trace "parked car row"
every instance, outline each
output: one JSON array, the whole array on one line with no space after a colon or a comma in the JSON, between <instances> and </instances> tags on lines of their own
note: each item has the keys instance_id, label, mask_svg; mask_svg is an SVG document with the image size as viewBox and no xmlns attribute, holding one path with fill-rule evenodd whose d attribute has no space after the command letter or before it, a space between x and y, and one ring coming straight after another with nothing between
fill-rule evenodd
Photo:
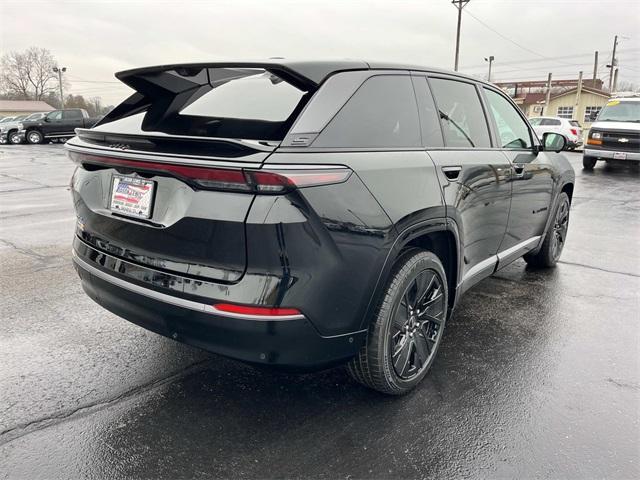
<instances>
[{"instance_id":1,"label":"parked car row","mask_svg":"<svg viewBox=\"0 0 640 480\"><path fill-rule=\"evenodd\" d=\"M40 112L20 116L3 118L0 122L0 144L19 144L23 143L38 144L50 141L64 141L74 136L76 128L88 128L92 126L98 121L100 117L91 117L86 110L78 108L56 110L49 112Z\"/></svg>"}]
</instances>

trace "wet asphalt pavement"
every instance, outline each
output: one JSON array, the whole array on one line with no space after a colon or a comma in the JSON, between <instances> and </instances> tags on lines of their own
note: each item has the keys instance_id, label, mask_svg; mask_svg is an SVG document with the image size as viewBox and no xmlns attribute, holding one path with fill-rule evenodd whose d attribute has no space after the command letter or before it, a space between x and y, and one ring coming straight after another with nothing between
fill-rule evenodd
<instances>
[{"instance_id":1,"label":"wet asphalt pavement","mask_svg":"<svg viewBox=\"0 0 640 480\"><path fill-rule=\"evenodd\" d=\"M568 154L577 176L568 241L560 265L551 271L529 270L521 260L469 291L449 323L440 354L429 376L412 394L399 398L388 398L357 385L340 368L313 375L287 375L261 371L157 336L104 311L84 296L70 261L74 218L67 184L73 168L60 145L30 146L0 146L0 478L190 478L197 477L439 478L462 477L640 478L640 173L626 166L611 168L599 163L592 175L582 171L580 154Z\"/></svg>"}]
</instances>

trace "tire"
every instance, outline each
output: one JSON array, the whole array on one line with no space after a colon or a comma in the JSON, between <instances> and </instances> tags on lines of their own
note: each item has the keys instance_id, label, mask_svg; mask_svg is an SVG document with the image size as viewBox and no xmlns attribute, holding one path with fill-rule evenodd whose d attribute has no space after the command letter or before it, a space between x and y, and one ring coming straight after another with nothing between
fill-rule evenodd
<instances>
[{"instance_id":1,"label":"tire","mask_svg":"<svg viewBox=\"0 0 640 480\"><path fill-rule=\"evenodd\" d=\"M349 374L359 383L385 394L400 395L409 392L425 377L434 361L443 336L448 307L448 289L445 271L438 257L431 252L415 249L401 256L392 271L381 300L371 321L365 344L347 367Z\"/></svg>"},{"instance_id":2,"label":"tire","mask_svg":"<svg viewBox=\"0 0 640 480\"><path fill-rule=\"evenodd\" d=\"M555 211L552 224L550 225L540 250L536 254L531 253L525 254L523 258L529 266L544 268L554 267L559 259L565 244L568 230L570 211L570 203L568 195L563 191L559 197Z\"/></svg>"},{"instance_id":3,"label":"tire","mask_svg":"<svg viewBox=\"0 0 640 480\"><path fill-rule=\"evenodd\" d=\"M43 143L44 139L44 138L41 132L37 130L32 130L27 132L26 137L28 143L31 144L39 144Z\"/></svg>"},{"instance_id":4,"label":"tire","mask_svg":"<svg viewBox=\"0 0 640 480\"><path fill-rule=\"evenodd\" d=\"M17 135L17 131L10 131L12 132L8 132L8 143L12 145L16 145L22 143L21 139Z\"/></svg>"},{"instance_id":5,"label":"tire","mask_svg":"<svg viewBox=\"0 0 640 480\"><path fill-rule=\"evenodd\" d=\"M583 168L586 170L593 170L598 160L594 157L588 156L584 155L586 156L583 156Z\"/></svg>"}]
</instances>

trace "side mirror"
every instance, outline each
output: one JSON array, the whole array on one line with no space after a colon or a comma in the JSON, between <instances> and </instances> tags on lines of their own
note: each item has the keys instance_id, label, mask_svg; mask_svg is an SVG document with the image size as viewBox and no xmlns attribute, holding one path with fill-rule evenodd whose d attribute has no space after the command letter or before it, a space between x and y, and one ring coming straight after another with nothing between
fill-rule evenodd
<instances>
[{"instance_id":1,"label":"side mirror","mask_svg":"<svg viewBox=\"0 0 640 480\"><path fill-rule=\"evenodd\" d=\"M545 151L553 151L558 153L565 149L567 142L565 137L559 134L550 132L543 133L542 143Z\"/></svg>"},{"instance_id":2,"label":"side mirror","mask_svg":"<svg viewBox=\"0 0 640 480\"><path fill-rule=\"evenodd\" d=\"M597 118L597 112L591 112L589 116L589 118L590 122L594 122Z\"/></svg>"},{"instance_id":3,"label":"side mirror","mask_svg":"<svg viewBox=\"0 0 640 480\"><path fill-rule=\"evenodd\" d=\"M49 122L50 120L48 116L45 116L41 119L45 122Z\"/></svg>"}]
</instances>

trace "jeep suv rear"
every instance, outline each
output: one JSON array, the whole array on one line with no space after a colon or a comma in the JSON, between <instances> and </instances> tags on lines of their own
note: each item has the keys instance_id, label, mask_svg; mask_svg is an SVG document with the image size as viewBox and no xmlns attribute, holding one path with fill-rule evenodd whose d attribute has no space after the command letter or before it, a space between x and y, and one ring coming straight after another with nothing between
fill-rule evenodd
<instances>
[{"instance_id":1,"label":"jeep suv rear","mask_svg":"<svg viewBox=\"0 0 640 480\"><path fill-rule=\"evenodd\" d=\"M564 138L548 133L542 146L514 104L494 87L463 76L425 69L359 62L268 62L156 66L123 72L116 77L137 91L91 129L77 129L77 136L67 143L70 157L78 164L71 183L77 219L73 261L88 295L109 310L152 331L242 361L308 371L347 362L355 380L392 395L409 391L425 376L441 343L445 321L464 290L522 255L533 265L550 266L556 263L566 238L573 181L571 166L556 152L563 148Z\"/></svg>"}]
</instances>

